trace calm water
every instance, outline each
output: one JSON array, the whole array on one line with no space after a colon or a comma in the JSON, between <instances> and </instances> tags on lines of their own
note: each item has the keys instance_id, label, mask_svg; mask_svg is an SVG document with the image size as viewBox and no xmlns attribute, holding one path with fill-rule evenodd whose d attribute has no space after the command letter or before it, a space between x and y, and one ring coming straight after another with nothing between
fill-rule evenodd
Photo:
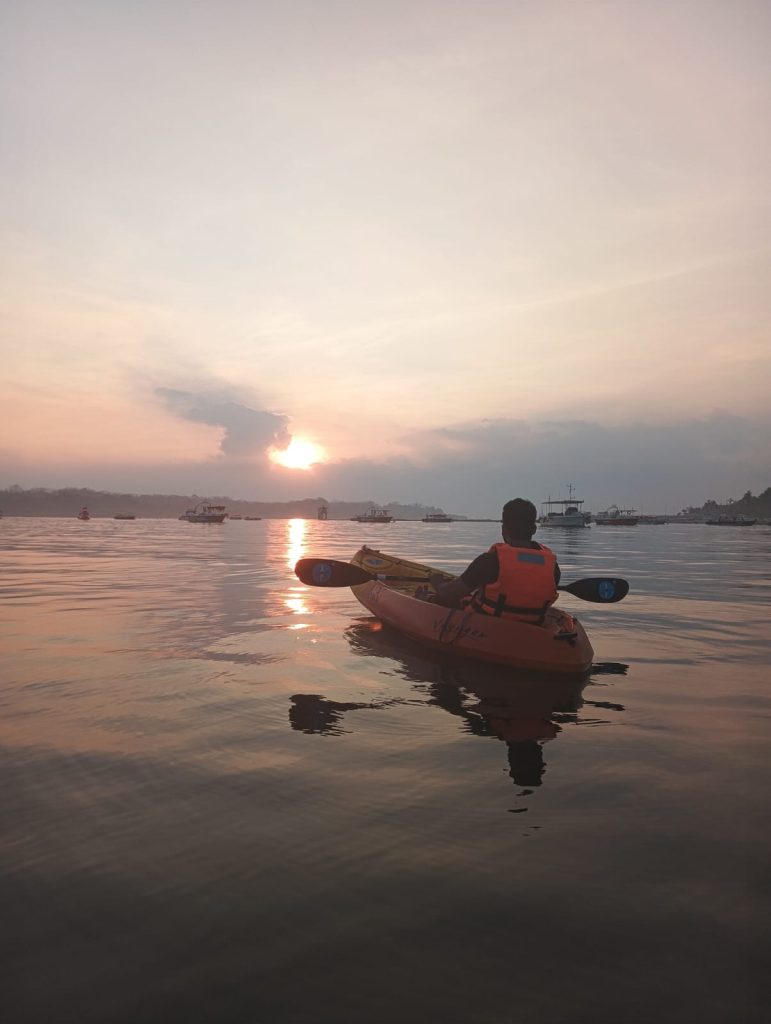
<instances>
[{"instance_id":1,"label":"calm water","mask_svg":"<svg viewBox=\"0 0 771 1024\"><path fill-rule=\"evenodd\" d=\"M304 553L348 558L362 542L455 571L498 537L496 524L234 522L212 528L173 521L3 519L1 720L5 1022L22 1022L257 1022L267 1024L646 1022L739 1022L761 1020L760 977L769 844L767 835L769 558L771 531L682 525L542 533L559 554L565 580L611 572L629 579L633 591L622 604L604 608L562 595L590 632L599 668L585 687L439 663L383 631L346 590L305 589L290 569Z\"/></svg>"}]
</instances>

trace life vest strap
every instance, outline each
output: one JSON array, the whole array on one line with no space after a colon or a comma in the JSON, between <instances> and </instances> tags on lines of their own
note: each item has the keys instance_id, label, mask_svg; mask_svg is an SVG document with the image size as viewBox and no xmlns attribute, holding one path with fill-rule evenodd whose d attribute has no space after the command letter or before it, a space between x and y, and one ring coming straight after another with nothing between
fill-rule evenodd
<instances>
[{"instance_id":1,"label":"life vest strap","mask_svg":"<svg viewBox=\"0 0 771 1024\"><path fill-rule=\"evenodd\" d=\"M543 605L536 608L510 605L506 604L506 594L501 593L495 601L491 600L483 595L475 594L472 599L472 607L487 614L491 614L495 617L501 617L505 614L522 616L527 615L532 616L538 619L539 624L543 621L546 612L550 606L551 602L547 602Z\"/></svg>"}]
</instances>

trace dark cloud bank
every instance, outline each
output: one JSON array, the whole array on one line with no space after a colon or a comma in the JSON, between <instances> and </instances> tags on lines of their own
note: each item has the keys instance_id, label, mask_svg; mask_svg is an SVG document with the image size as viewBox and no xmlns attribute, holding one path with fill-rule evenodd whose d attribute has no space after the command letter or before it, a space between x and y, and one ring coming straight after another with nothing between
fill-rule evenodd
<instances>
[{"instance_id":1,"label":"dark cloud bank","mask_svg":"<svg viewBox=\"0 0 771 1024\"><path fill-rule=\"evenodd\" d=\"M159 388L163 402L184 418L224 428L220 456L196 464L22 467L10 468L6 484L17 482L25 486L83 486L122 491L222 494L253 500L285 500L321 495L329 499L416 502L441 506L459 514L492 516L511 495L529 496L536 502L566 494L566 485L572 481L589 508L599 509L615 501L650 511L677 511L682 505L739 496L749 489L758 494L771 483L771 419L747 418L722 413L678 423L610 427L587 421L529 423L512 420L489 420L418 433L401 439L405 454L383 461L360 458L328 463L309 472L287 471L268 462L268 448L289 443L288 417L208 395Z\"/></svg>"},{"instance_id":2,"label":"dark cloud bank","mask_svg":"<svg viewBox=\"0 0 771 1024\"><path fill-rule=\"evenodd\" d=\"M741 495L746 489L763 490L771 481L771 464L768 456L771 424L717 413L707 418L672 424L633 424L622 427L608 427L589 421L530 423L511 420L485 421L429 432L406 439L413 455L379 465L363 459L331 466L324 470L325 493L348 497L354 489L357 496L370 495L375 498L428 501L462 513L493 514L511 495L527 495L537 502L567 494L567 483L573 483L590 508L604 507L612 502L627 503L650 510L676 510L687 503Z\"/></svg>"}]
</instances>

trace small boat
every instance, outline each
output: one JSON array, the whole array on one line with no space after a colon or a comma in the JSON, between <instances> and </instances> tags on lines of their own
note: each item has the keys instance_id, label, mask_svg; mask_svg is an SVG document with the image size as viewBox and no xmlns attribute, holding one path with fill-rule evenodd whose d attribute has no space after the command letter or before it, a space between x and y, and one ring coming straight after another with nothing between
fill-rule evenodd
<instances>
[{"instance_id":1,"label":"small boat","mask_svg":"<svg viewBox=\"0 0 771 1024\"><path fill-rule=\"evenodd\" d=\"M420 587L426 589L429 575L438 571L428 566L404 560L364 546L351 559L352 563L371 573L409 577L391 582L373 580L352 587L352 592L362 605L383 622L428 648L461 657L536 671L572 674L585 673L591 666L594 652L584 629L574 616L554 606L547 610L543 626L491 616L465 609L446 608L416 596ZM438 572L445 579L453 579L449 573Z\"/></svg>"},{"instance_id":2,"label":"small boat","mask_svg":"<svg viewBox=\"0 0 771 1024\"><path fill-rule=\"evenodd\" d=\"M361 523L392 523L393 517L388 509L373 506L368 509L366 513L351 517L351 521L355 521Z\"/></svg>"},{"instance_id":3,"label":"small boat","mask_svg":"<svg viewBox=\"0 0 771 1024\"><path fill-rule=\"evenodd\" d=\"M634 515L635 509L628 509L620 508L616 505L613 505L593 518L597 525L610 526L632 526L637 525L640 518Z\"/></svg>"},{"instance_id":4,"label":"small boat","mask_svg":"<svg viewBox=\"0 0 771 1024\"><path fill-rule=\"evenodd\" d=\"M135 520L137 515L129 513L119 513L114 516L114 519L119 520Z\"/></svg>"},{"instance_id":5,"label":"small boat","mask_svg":"<svg viewBox=\"0 0 771 1024\"><path fill-rule=\"evenodd\" d=\"M90 514L86 506L83 506L77 515L77 519L83 521L87 521L91 519Z\"/></svg>"},{"instance_id":6,"label":"small boat","mask_svg":"<svg viewBox=\"0 0 771 1024\"><path fill-rule=\"evenodd\" d=\"M454 522L453 518L445 513L441 512L439 513L430 513L423 517L421 521L425 523L447 523Z\"/></svg>"},{"instance_id":7,"label":"small boat","mask_svg":"<svg viewBox=\"0 0 771 1024\"><path fill-rule=\"evenodd\" d=\"M250 521L261 521L262 517L256 516L250 516L248 515L244 517L244 519Z\"/></svg>"},{"instance_id":8,"label":"small boat","mask_svg":"<svg viewBox=\"0 0 771 1024\"><path fill-rule=\"evenodd\" d=\"M583 528L589 526L591 519L591 513L582 511L580 506L584 503L584 499L575 499L573 493L573 484L568 485L569 495L567 499L549 499L542 503L540 516L537 521L539 526L552 527Z\"/></svg>"},{"instance_id":9,"label":"small boat","mask_svg":"<svg viewBox=\"0 0 771 1024\"><path fill-rule=\"evenodd\" d=\"M228 519L232 521L233 520L242 520L243 516L240 514L228 514Z\"/></svg>"},{"instance_id":10,"label":"small boat","mask_svg":"<svg viewBox=\"0 0 771 1024\"><path fill-rule=\"evenodd\" d=\"M756 518L749 517L742 514L732 515L722 514L717 517L705 520L707 525L732 526L753 526L757 522Z\"/></svg>"},{"instance_id":11,"label":"small boat","mask_svg":"<svg viewBox=\"0 0 771 1024\"><path fill-rule=\"evenodd\" d=\"M185 520L192 523L223 523L227 515L226 506L222 505L214 505L206 501L202 501L179 517L180 520Z\"/></svg>"}]
</instances>

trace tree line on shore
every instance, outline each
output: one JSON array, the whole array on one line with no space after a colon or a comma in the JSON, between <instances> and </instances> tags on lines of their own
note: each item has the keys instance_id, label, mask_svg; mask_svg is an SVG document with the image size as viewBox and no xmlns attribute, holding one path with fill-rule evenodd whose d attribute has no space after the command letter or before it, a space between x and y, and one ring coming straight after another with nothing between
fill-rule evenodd
<instances>
[{"instance_id":1,"label":"tree line on shore","mask_svg":"<svg viewBox=\"0 0 771 1024\"><path fill-rule=\"evenodd\" d=\"M366 512L376 502L370 501L338 501L316 496L282 502L260 502L221 496L205 497L197 495L120 493L73 487L59 489L37 488L26 489L14 485L0 491L0 511L7 516L73 517L84 504L94 517L112 517L119 514L130 514L146 518L175 518L202 501L225 505L230 514L266 518L318 518L320 508L327 508L328 519L341 520ZM763 518L771 518L771 486L756 496L749 490L739 498L721 502L709 499L699 508L693 505L689 511L712 515L725 512ZM417 503L403 504L394 502L387 506L396 519L419 519L427 514L445 511L436 506ZM467 518L460 514L451 512L454 518Z\"/></svg>"},{"instance_id":2,"label":"tree line on shore","mask_svg":"<svg viewBox=\"0 0 771 1024\"><path fill-rule=\"evenodd\" d=\"M749 490L739 499L729 499L725 504L711 499L706 502L701 510L708 514L722 513L739 514L760 518L766 518L771 517L771 487L767 487L761 494L755 496Z\"/></svg>"},{"instance_id":3,"label":"tree line on shore","mask_svg":"<svg viewBox=\"0 0 771 1024\"><path fill-rule=\"evenodd\" d=\"M229 514L281 519L294 518L318 519L320 509L326 508L328 519L340 520L364 513L376 502L368 500L351 502L328 500L322 497L312 497L282 502L265 502L236 499L226 496L210 496L167 494L136 494L101 491L85 488L70 488L56 489L40 488L24 489L17 485L0 491L0 509L5 516L74 517L82 506L87 506L93 518L112 517L119 514L130 514L140 518L177 518L188 509L203 501L227 506ZM425 514L443 511L432 505L392 503L388 506L392 514L398 519L421 519Z\"/></svg>"}]
</instances>

